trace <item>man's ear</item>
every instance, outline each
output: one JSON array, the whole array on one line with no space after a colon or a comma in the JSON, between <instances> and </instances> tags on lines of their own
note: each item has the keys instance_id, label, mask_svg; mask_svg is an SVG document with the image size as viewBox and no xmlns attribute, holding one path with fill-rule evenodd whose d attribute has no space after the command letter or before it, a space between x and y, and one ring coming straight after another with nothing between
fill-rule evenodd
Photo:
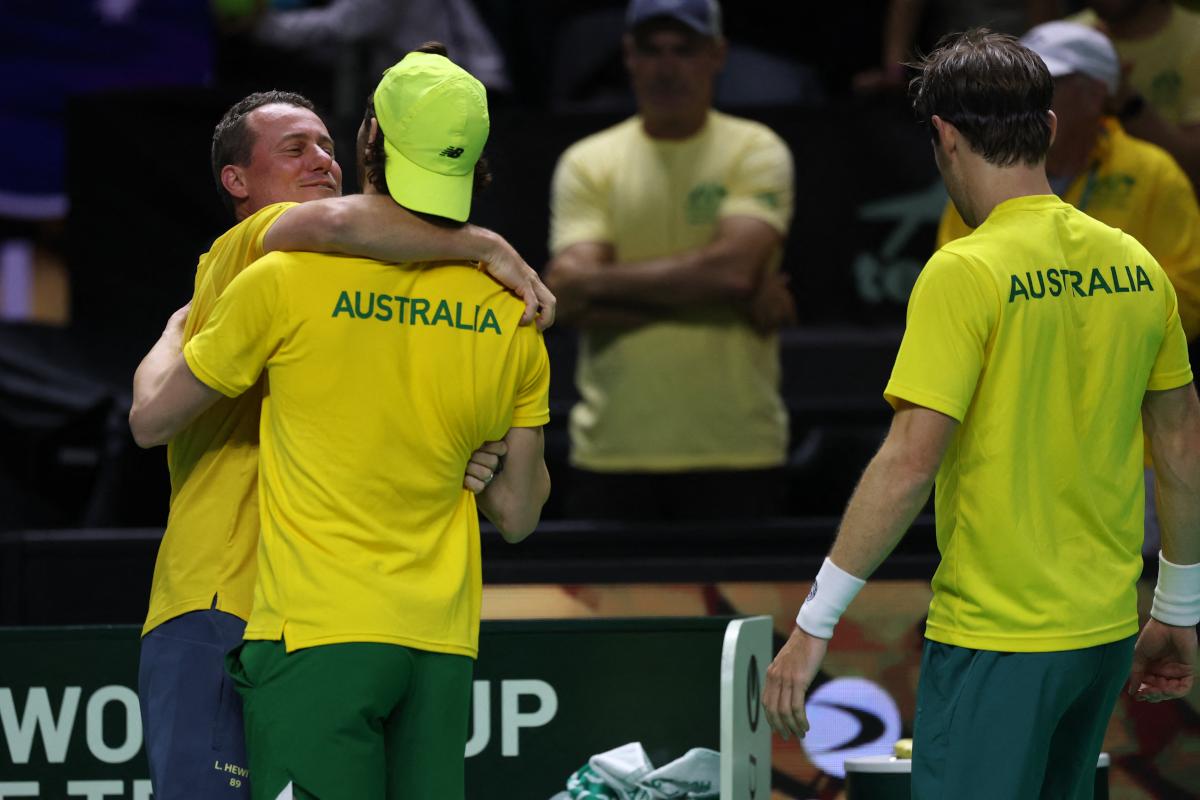
<instances>
[{"instance_id":1,"label":"man's ear","mask_svg":"<svg viewBox=\"0 0 1200 800\"><path fill-rule=\"evenodd\" d=\"M367 137L366 141L368 148L373 147L378 136L379 132L379 126L377 117L371 117L370 124L367 133Z\"/></svg>"},{"instance_id":2,"label":"man's ear","mask_svg":"<svg viewBox=\"0 0 1200 800\"><path fill-rule=\"evenodd\" d=\"M957 146L958 132L954 125L935 114L931 116L931 124L937 133L937 142L948 152L955 150Z\"/></svg>"},{"instance_id":3,"label":"man's ear","mask_svg":"<svg viewBox=\"0 0 1200 800\"><path fill-rule=\"evenodd\" d=\"M226 165L221 170L220 177L223 188L234 198L240 200L248 197L249 192L243 168L236 165Z\"/></svg>"},{"instance_id":4,"label":"man's ear","mask_svg":"<svg viewBox=\"0 0 1200 800\"><path fill-rule=\"evenodd\" d=\"M1057 117L1052 110L1047 112L1050 129L1050 145L1053 145L1057 132Z\"/></svg>"}]
</instances>

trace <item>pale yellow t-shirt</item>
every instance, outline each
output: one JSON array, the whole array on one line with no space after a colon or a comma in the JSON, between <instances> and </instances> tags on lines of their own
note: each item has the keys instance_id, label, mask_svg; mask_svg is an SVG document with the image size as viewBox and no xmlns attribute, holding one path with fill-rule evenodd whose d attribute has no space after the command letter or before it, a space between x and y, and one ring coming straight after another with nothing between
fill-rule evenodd
<instances>
[{"instance_id":1,"label":"pale yellow t-shirt","mask_svg":"<svg viewBox=\"0 0 1200 800\"><path fill-rule=\"evenodd\" d=\"M1030 652L1085 648L1127 637L1137 632L1136 582L1141 572L1144 504L1141 409L1144 392L1183 386L1193 380L1174 290L1154 258L1132 237L1092 219L1050 194L1012 199L997 206L973 234L945 245L926 264L910 296L906 329L885 397L894 404L901 399L943 413L961 421L936 478L935 507L939 562L925 635L935 641L977 649Z\"/></svg>"},{"instance_id":2,"label":"pale yellow t-shirt","mask_svg":"<svg viewBox=\"0 0 1200 800\"><path fill-rule=\"evenodd\" d=\"M1200 335L1200 208L1189 180L1172 156L1160 147L1125 133L1115 119L1108 119L1085 171L1076 177L1062 199L1101 222L1124 231L1146 247L1166 272L1176 290L1183 329L1189 341ZM972 232L948 201L939 226L937 241L938 247Z\"/></svg>"},{"instance_id":3,"label":"pale yellow t-shirt","mask_svg":"<svg viewBox=\"0 0 1200 800\"><path fill-rule=\"evenodd\" d=\"M1172 4L1170 21L1162 30L1148 38L1112 40L1121 61L1132 65L1128 81L1166 121L1185 126L1200 124L1200 13ZM1094 27L1099 27L1099 18L1090 8L1068 18L1074 21Z\"/></svg>"},{"instance_id":4,"label":"pale yellow t-shirt","mask_svg":"<svg viewBox=\"0 0 1200 800\"><path fill-rule=\"evenodd\" d=\"M681 310L673 316L627 331L588 330L581 332L576 377L581 398L570 414L571 462L594 471L673 471L704 468L721 469L764 468L784 463L789 421L781 397L778 337L757 335L742 315L730 308L712 306ZM611 244L618 263L638 262L704 246L713 239L719 219L736 216L760 218L782 233L787 231L793 208L793 165L787 145L765 125L713 111L701 132L681 142L647 137L638 116L577 142L560 157L552 183L550 249L555 254L576 243ZM783 253L776 251L768 268L777 270Z\"/></svg>"},{"instance_id":5,"label":"pale yellow t-shirt","mask_svg":"<svg viewBox=\"0 0 1200 800\"><path fill-rule=\"evenodd\" d=\"M166 530L157 555L148 614L142 634L183 613L214 607L244 619L249 616L252 601L258 531L257 469L260 387L253 387L238 398L220 400L167 443L167 458L171 481L170 508ZM210 250L200 258L195 277L194 293L184 330L184 342L190 340L211 315L219 296L242 270L263 255L263 238L280 215L296 203L281 203L267 206L237 224L214 242Z\"/></svg>"},{"instance_id":6,"label":"pale yellow t-shirt","mask_svg":"<svg viewBox=\"0 0 1200 800\"><path fill-rule=\"evenodd\" d=\"M253 387L265 369L269 389L263 399L259 467L262 528L253 608L244 637L285 641L288 650L341 642L380 642L474 657L477 651L481 590L480 543L475 496L461 485L470 456L484 441L501 439L511 427L539 427L548 421L549 363L541 335L533 326L517 327L524 305L483 273L456 265L427 268L308 253L272 253L252 265L228 287L206 327L185 346L184 356L196 377L229 397Z\"/></svg>"}]
</instances>

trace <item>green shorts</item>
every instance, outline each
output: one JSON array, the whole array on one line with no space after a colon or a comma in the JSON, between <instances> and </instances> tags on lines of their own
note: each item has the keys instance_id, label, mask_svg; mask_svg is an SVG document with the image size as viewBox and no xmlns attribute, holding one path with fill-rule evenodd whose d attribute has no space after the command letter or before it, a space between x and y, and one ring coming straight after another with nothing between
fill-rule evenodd
<instances>
[{"instance_id":1,"label":"green shorts","mask_svg":"<svg viewBox=\"0 0 1200 800\"><path fill-rule=\"evenodd\" d=\"M1014 653L974 650L926 640L920 672L913 743L912 794L913 800L1091 800L1097 761L1110 717L1120 691L1129 676L1135 637L1115 642L1085 649L1040 653Z\"/></svg>"},{"instance_id":2,"label":"green shorts","mask_svg":"<svg viewBox=\"0 0 1200 800\"><path fill-rule=\"evenodd\" d=\"M464 761L474 661L466 656L429 652L389 644L351 643L316 646L287 654L283 642L248 641L227 656L227 667L243 699L252 800L275 800L290 782L294 797L339 800L431 798L461 800L464 796Z\"/></svg>"}]
</instances>

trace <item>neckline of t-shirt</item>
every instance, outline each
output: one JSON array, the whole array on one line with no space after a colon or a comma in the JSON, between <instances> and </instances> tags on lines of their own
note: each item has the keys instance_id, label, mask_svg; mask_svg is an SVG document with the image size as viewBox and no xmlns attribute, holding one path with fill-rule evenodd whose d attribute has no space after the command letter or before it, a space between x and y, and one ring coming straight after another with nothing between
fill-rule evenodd
<instances>
[{"instance_id":1,"label":"neckline of t-shirt","mask_svg":"<svg viewBox=\"0 0 1200 800\"><path fill-rule=\"evenodd\" d=\"M1007 199L997 204L987 218L992 219L998 214L1002 214L1012 211L1019 211L1035 209L1046 207L1057 207L1063 205L1064 201L1057 195L1051 194L1024 195Z\"/></svg>"},{"instance_id":2,"label":"neckline of t-shirt","mask_svg":"<svg viewBox=\"0 0 1200 800\"><path fill-rule=\"evenodd\" d=\"M648 134L640 117L638 117L638 128L642 135L646 139L657 148L666 149L680 149L693 144L707 135L712 128L715 111L710 109L702 126L694 133L686 138L680 139L657 138Z\"/></svg>"}]
</instances>

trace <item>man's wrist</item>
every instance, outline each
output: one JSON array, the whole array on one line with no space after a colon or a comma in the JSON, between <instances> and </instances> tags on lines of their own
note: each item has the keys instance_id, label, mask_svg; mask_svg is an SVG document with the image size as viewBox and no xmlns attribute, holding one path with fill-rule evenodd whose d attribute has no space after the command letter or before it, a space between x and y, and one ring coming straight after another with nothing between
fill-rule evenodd
<instances>
[{"instance_id":1,"label":"man's wrist","mask_svg":"<svg viewBox=\"0 0 1200 800\"><path fill-rule=\"evenodd\" d=\"M464 255L471 260L479 262L482 267L484 263L496 260L500 244L503 240L497 233L489 229L468 223L460 229L465 237L467 244L467 251Z\"/></svg>"},{"instance_id":2,"label":"man's wrist","mask_svg":"<svg viewBox=\"0 0 1200 800\"><path fill-rule=\"evenodd\" d=\"M1159 573L1151 609L1150 616L1163 624L1181 627L1193 627L1200 623L1200 564L1184 565L1176 565L1167 560L1160 550L1159 559Z\"/></svg>"},{"instance_id":3,"label":"man's wrist","mask_svg":"<svg viewBox=\"0 0 1200 800\"><path fill-rule=\"evenodd\" d=\"M865 580L856 577L838 567L827 557L813 582L810 591L796 618L796 625L804 632L821 639L831 639L837 623L846 608L865 584Z\"/></svg>"}]
</instances>

